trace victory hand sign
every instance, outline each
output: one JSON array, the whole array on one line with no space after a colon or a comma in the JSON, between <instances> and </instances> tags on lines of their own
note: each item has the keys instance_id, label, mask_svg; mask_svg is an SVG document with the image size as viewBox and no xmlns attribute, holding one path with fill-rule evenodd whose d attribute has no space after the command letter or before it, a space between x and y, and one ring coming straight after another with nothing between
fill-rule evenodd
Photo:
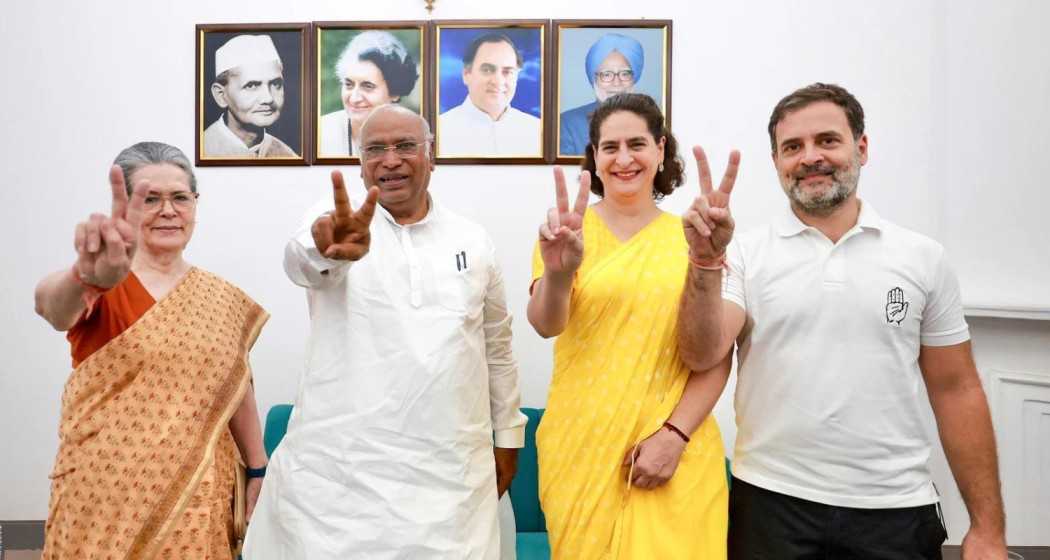
<instances>
[{"instance_id":1,"label":"victory hand sign","mask_svg":"<svg viewBox=\"0 0 1050 560\"><path fill-rule=\"evenodd\" d=\"M129 202L122 169L115 165L110 168L109 178L112 194L111 216L107 217L98 213L91 214L88 220L77 225L75 231L75 246L77 258L74 268L81 282L99 288L108 289L120 283L127 276L136 249L145 198L150 184L145 180L136 188Z\"/></svg>"},{"instance_id":2,"label":"victory hand sign","mask_svg":"<svg viewBox=\"0 0 1050 560\"><path fill-rule=\"evenodd\" d=\"M729 209L730 196L736 179L741 155L735 149L731 152L726 170L718 189L713 189L710 169L705 152L700 146L694 146L693 151L697 163L701 193L683 215L682 219L691 259L706 266L718 266L732 237L735 225Z\"/></svg>"},{"instance_id":3,"label":"victory hand sign","mask_svg":"<svg viewBox=\"0 0 1050 560\"><path fill-rule=\"evenodd\" d=\"M313 224L311 230L315 245L320 253L329 259L357 261L368 253L370 245L370 234L369 227L374 215L379 192L378 186L369 187L365 201L356 211L352 209L341 172L333 171L331 175L335 210L321 215Z\"/></svg>"},{"instance_id":4,"label":"victory hand sign","mask_svg":"<svg viewBox=\"0 0 1050 560\"><path fill-rule=\"evenodd\" d=\"M559 167L554 167L557 207L548 210L547 219L539 228L539 242L541 255L546 269L552 272L573 274L582 262L583 250L582 227L590 192L590 173L584 170L580 176L577 197L571 210L568 203L568 195L563 170Z\"/></svg>"}]
</instances>

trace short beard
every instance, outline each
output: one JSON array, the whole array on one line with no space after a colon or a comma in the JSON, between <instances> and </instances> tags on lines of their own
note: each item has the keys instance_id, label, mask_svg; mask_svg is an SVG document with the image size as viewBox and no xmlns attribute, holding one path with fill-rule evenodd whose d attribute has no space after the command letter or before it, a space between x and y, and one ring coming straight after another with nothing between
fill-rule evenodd
<instances>
[{"instance_id":1,"label":"short beard","mask_svg":"<svg viewBox=\"0 0 1050 560\"><path fill-rule=\"evenodd\" d=\"M804 213L819 216L827 216L831 214L847 200L856 190L859 181L860 165L860 151L855 151L847 167L835 169L826 163L821 166L804 166L800 173L803 177L806 173L832 171L832 181L831 186L819 193L808 194L800 187L801 177L781 178L781 184L788 196L793 207Z\"/></svg>"}]
</instances>

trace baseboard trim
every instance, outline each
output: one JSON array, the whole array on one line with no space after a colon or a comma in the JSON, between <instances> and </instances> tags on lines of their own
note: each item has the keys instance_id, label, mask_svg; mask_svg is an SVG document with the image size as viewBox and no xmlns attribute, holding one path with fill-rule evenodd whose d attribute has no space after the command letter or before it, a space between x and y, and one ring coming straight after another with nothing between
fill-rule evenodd
<instances>
[{"instance_id":1,"label":"baseboard trim","mask_svg":"<svg viewBox=\"0 0 1050 560\"><path fill-rule=\"evenodd\" d=\"M44 538L44 528L45 522L41 520L0 520L0 551L27 550L36 550L43 548Z\"/></svg>"},{"instance_id":2,"label":"baseboard trim","mask_svg":"<svg viewBox=\"0 0 1050 560\"><path fill-rule=\"evenodd\" d=\"M1050 560L1050 546L1008 546L1009 551L1019 554L1026 560ZM944 560L955 560L961 558L960 545L946 545L942 548L944 556Z\"/></svg>"}]
</instances>

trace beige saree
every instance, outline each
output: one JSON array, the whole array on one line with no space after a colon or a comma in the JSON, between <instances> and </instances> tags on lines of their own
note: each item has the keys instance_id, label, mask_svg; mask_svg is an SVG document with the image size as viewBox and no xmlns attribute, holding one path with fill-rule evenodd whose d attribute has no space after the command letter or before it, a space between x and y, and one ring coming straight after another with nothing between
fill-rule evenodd
<instances>
[{"instance_id":1,"label":"beige saree","mask_svg":"<svg viewBox=\"0 0 1050 560\"><path fill-rule=\"evenodd\" d=\"M62 400L60 445L54 469L43 559L135 558L166 558L223 559L232 558L233 534L232 504L239 455L227 425L251 382L247 354L269 315L238 288L210 273L194 268L187 273L179 285L126 329L78 365L67 382Z\"/></svg>"}]
</instances>

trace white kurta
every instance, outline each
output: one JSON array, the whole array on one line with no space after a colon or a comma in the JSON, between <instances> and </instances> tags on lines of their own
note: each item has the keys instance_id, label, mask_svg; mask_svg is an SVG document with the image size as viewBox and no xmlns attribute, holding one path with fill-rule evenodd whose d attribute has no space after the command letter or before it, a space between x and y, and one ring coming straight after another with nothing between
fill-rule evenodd
<instances>
[{"instance_id":1,"label":"white kurta","mask_svg":"<svg viewBox=\"0 0 1050 560\"><path fill-rule=\"evenodd\" d=\"M325 208L319 206L286 248L285 270L294 283L308 288L311 327L306 364L286 436L272 457L247 537L244 556L247 560L338 559L497 559L499 555L496 484L492 446L522 447L526 420L519 410L518 370L511 349L511 318L506 307L503 284L491 241L483 228L431 202L431 210L422 222L401 227L380 206L372 223L370 252L355 264L325 259L315 249L308 226Z\"/></svg>"},{"instance_id":2,"label":"white kurta","mask_svg":"<svg viewBox=\"0 0 1050 560\"><path fill-rule=\"evenodd\" d=\"M539 118L508 105L499 120L493 121L489 115L476 107L468 97L462 104L447 111L438 117L438 130L437 153L438 157L451 157L472 156L476 157L497 156L509 156L542 157L542 128Z\"/></svg>"}]
</instances>

